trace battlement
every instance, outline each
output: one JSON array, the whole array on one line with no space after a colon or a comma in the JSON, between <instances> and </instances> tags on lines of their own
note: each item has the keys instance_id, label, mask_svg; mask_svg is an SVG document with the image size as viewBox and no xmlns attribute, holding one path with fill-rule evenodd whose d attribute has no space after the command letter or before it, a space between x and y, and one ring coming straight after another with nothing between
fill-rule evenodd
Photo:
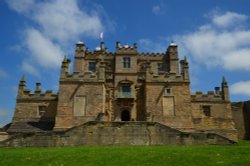
<instances>
[{"instance_id":1,"label":"battlement","mask_svg":"<svg viewBox=\"0 0 250 166\"><path fill-rule=\"evenodd\" d=\"M66 76L60 79L62 80L60 80L61 82L65 81L69 82L68 81L72 82L76 81L80 82L78 81L83 82L100 82L100 81L103 82L103 80L101 81L99 75L95 72L87 71L83 73L77 72L75 72L71 74L66 74Z\"/></svg>"},{"instance_id":2,"label":"battlement","mask_svg":"<svg viewBox=\"0 0 250 166\"><path fill-rule=\"evenodd\" d=\"M142 52L138 54L138 56L142 56L151 57L156 57L157 56L162 57L166 54L164 53L158 53L160 52L154 53L146 52Z\"/></svg>"},{"instance_id":3,"label":"battlement","mask_svg":"<svg viewBox=\"0 0 250 166\"><path fill-rule=\"evenodd\" d=\"M191 100L194 101L204 101L208 102L219 101L223 101L222 94L221 94L222 92L217 93L219 92L217 91L209 91L205 94L201 91L197 91L196 93L191 95Z\"/></svg>"},{"instance_id":4,"label":"battlement","mask_svg":"<svg viewBox=\"0 0 250 166\"><path fill-rule=\"evenodd\" d=\"M229 96L229 92L227 82L224 76L222 79L221 87L221 91L220 92L220 87L218 87L218 86L214 88L214 91L208 91L207 95L202 93L204 92L198 91L194 94L191 95L192 102L193 101L206 101L210 102L217 101L223 101L230 102Z\"/></svg>"},{"instance_id":5,"label":"battlement","mask_svg":"<svg viewBox=\"0 0 250 166\"><path fill-rule=\"evenodd\" d=\"M121 46L119 41L118 43L117 41L116 46L116 52L115 50L116 54L120 55L118 54L126 54L124 53L132 55L134 54L136 55L138 54L137 49L138 48L137 43L134 43L133 47L126 43L125 45Z\"/></svg>"},{"instance_id":6,"label":"battlement","mask_svg":"<svg viewBox=\"0 0 250 166\"><path fill-rule=\"evenodd\" d=\"M161 72L156 74L152 73L147 74L146 80L148 81L146 82L182 82L183 80L183 75L181 75L178 73L171 73L165 72Z\"/></svg>"},{"instance_id":7,"label":"battlement","mask_svg":"<svg viewBox=\"0 0 250 166\"><path fill-rule=\"evenodd\" d=\"M26 88L26 81L24 76L23 76L19 84L17 99L18 100L22 99L35 100L53 100L57 98L58 97L58 93L53 93L53 91L52 90L48 90L44 92L42 92L41 87L41 83L36 83L36 87L34 91L30 91L32 90Z\"/></svg>"},{"instance_id":8,"label":"battlement","mask_svg":"<svg viewBox=\"0 0 250 166\"><path fill-rule=\"evenodd\" d=\"M26 89L22 92L24 93L16 99L26 99L33 100L31 99L38 100L52 100L57 98L58 97L58 93L53 93L52 90L48 90L43 93L42 92L38 92L34 91L33 93L30 89Z\"/></svg>"}]
</instances>

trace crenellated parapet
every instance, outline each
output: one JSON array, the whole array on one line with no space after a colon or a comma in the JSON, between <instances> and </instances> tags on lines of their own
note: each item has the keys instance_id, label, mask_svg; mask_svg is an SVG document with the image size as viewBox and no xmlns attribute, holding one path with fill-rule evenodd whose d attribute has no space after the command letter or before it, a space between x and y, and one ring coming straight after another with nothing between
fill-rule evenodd
<instances>
[{"instance_id":1,"label":"crenellated parapet","mask_svg":"<svg viewBox=\"0 0 250 166\"><path fill-rule=\"evenodd\" d=\"M217 101L215 102L219 101L223 101L221 94L217 94L213 91L209 91L206 93L201 92L203 91L197 91L196 93L191 95L191 100L194 101L201 102L199 101L210 102L208 101L212 102Z\"/></svg>"},{"instance_id":2,"label":"crenellated parapet","mask_svg":"<svg viewBox=\"0 0 250 166\"><path fill-rule=\"evenodd\" d=\"M30 91L32 90L26 88L26 81L24 75L20 81L18 90L17 101L20 100L49 100L53 100L57 99L58 95L57 93L53 93L53 91L52 90L48 90L44 92L42 92L41 87L41 83L36 83L36 87L34 91Z\"/></svg>"},{"instance_id":3,"label":"crenellated parapet","mask_svg":"<svg viewBox=\"0 0 250 166\"><path fill-rule=\"evenodd\" d=\"M146 82L183 82L184 80L182 75L180 74L174 73L162 72L155 74L157 73L150 73L150 72L145 76L147 76L146 78Z\"/></svg>"},{"instance_id":4,"label":"crenellated parapet","mask_svg":"<svg viewBox=\"0 0 250 166\"><path fill-rule=\"evenodd\" d=\"M103 82L103 80L101 80L99 76L100 74L100 72L96 73L89 71L87 71L83 73L75 72L71 74L68 74L66 77L62 78L61 78L60 82L77 82L75 81L80 82Z\"/></svg>"},{"instance_id":5,"label":"crenellated parapet","mask_svg":"<svg viewBox=\"0 0 250 166\"><path fill-rule=\"evenodd\" d=\"M220 87L216 87L215 86L214 91L209 91L205 94L204 95L202 91L197 91L196 93L191 95L191 97L192 101L197 102L212 102L219 101L226 102L230 102L229 99L229 92L227 84L225 77L223 77L222 82L221 90L220 91Z\"/></svg>"},{"instance_id":6,"label":"crenellated parapet","mask_svg":"<svg viewBox=\"0 0 250 166\"><path fill-rule=\"evenodd\" d=\"M116 50L115 52L117 55L122 54L122 55L127 54L132 55L136 55L138 54L137 47L138 49L137 43L134 43L133 46L131 46L127 44L126 44L122 46L121 45L119 41L117 42L116 43Z\"/></svg>"},{"instance_id":7,"label":"crenellated parapet","mask_svg":"<svg viewBox=\"0 0 250 166\"><path fill-rule=\"evenodd\" d=\"M143 58L144 57L162 57L166 54L165 53L161 53L157 52L157 53L146 52L142 52L137 55Z\"/></svg>"}]
</instances>

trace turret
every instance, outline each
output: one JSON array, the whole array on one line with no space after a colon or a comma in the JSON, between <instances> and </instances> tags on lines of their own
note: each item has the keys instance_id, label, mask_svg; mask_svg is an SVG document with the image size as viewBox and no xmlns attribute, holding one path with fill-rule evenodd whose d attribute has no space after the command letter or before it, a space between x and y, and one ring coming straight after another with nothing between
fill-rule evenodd
<instances>
[{"instance_id":1,"label":"turret","mask_svg":"<svg viewBox=\"0 0 250 166\"><path fill-rule=\"evenodd\" d=\"M222 84L222 99L226 101L230 101L229 90L227 83L227 82L224 76L223 77L222 82L221 86Z\"/></svg>"},{"instance_id":2,"label":"turret","mask_svg":"<svg viewBox=\"0 0 250 166\"><path fill-rule=\"evenodd\" d=\"M83 72L84 70L84 65L85 49L85 44L83 42L79 41L80 42L76 43L76 47L74 61L74 72Z\"/></svg>"},{"instance_id":3,"label":"turret","mask_svg":"<svg viewBox=\"0 0 250 166\"><path fill-rule=\"evenodd\" d=\"M169 63L169 71L170 73L174 73L179 74L179 64L178 60L179 62L178 55L178 48L177 44L176 44L173 42L172 41L167 49L167 59Z\"/></svg>"},{"instance_id":4,"label":"turret","mask_svg":"<svg viewBox=\"0 0 250 166\"><path fill-rule=\"evenodd\" d=\"M18 98L23 96L23 93L26 87L26 80L24 75L23 75L19 83L18 90L18 95L17 96Z\"/></svg>"},{"instance_id":5,"label":"turret","mask_svg":"<svg viewBox=\"0 0 250 166\"><path fill-rule=\"evenodd\" d=\"M190 80L189 75L189 66L187 60L187 58L185 57L183 58L185 59L180 61L181 65L181 73L183 77L183 78L185 81L189 81Z\"/></svg>"},{"instance_id":6,"label":"turret","mask_svg":"<svg viewBox=\"0 0 250 166\"><path fill-rule=\"evenodd\" d=\"M68 59L67 58L65 54L64 59L61 66L61 78L65 78L69 72L69 66L71 61Z\"/></svg>"}]
</instances>

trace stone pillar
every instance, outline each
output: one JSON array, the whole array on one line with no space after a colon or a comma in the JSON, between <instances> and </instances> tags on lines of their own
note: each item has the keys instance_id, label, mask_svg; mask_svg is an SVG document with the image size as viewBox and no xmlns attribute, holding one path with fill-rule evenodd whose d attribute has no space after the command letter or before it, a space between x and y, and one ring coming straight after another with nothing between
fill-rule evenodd
<instances>
[{"instance_id":1,"label":"stone pillar","mask_svg":"<svg viewBox=\"0 0 250 166\"><path fill-rule=\"evenodd\" d=\"M61 78L65 78L69 72L69 68L71 60L70 62L69 58L68 60L65 54L64 59L61 66Z\"/></svg>"},{"instance_id":2,"label":"stone pillar","mask_svg":"<svg viewBox=\"0 0 250 166\"><path fill-rule=\"evenodd\" d=\"M183 77L184 82L185 81L189 81L190 80L189 73L189 67L186 57L183 58L185 59L180 61L181 65L181 73Z\"/></svg>"},{"instance_id":3,"label":"stone pillar","mask_svg":"<svg viewBox=\"0 0 250 166\"><path fill-rule=\"evenodd\" d=\"M229 86L228 88L227 82L225 78L226 77L223 77L222 84L222 99L226 101L230 101Z\"/></svg>"},{"instance_id":4,"label":"stone pillar","mask_svg":"<svg viewBox=\"0 0 250 166\"><path fill-rule=\"evenodd\" d=\"M178 51L178 46L174 43L172 41L167 49L167 53L169 64L169 71L170 73L174 73L179 74L179 66Z\"/></svg>"},{"instance_id":5,"label":"stone pillar","mask_svg":"<svg viewBox=\"0 0 250 166\"><path fill-rule=\"evenodd\" d=\"M85 44L83 42L79 41L76 45L75 55L74 60L74 71L75 73L79 73L84 72L84 65L85 49Z\"/></svg>"},{"instance_id":6,"label":"stone pillar","mask_svg":"<svg viewBox=\"0 0 250 166\"><path fill-rule=\"evenodd\" d=\"M35 93L41 93L41 83L36 83L36 86Z\"/></svg>"},{"instance_id":7,"label":"stone pillar","mask_svg":"<svg viewBox=\"0 0 250 166\"><path fill-rule=\"evenodd\" d=\"M19 83L18 90L17 98L19 98L23 96L23 93L26 87L26 80L24 75L23 75Z\"/></svg>"}]
</instances>

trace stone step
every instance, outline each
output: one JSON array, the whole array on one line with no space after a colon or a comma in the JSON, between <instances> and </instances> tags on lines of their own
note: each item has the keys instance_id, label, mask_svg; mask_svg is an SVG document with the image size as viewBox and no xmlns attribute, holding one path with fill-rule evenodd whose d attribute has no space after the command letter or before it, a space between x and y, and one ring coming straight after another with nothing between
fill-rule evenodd
<instances>
[{"instance_id":1,"label":"stone step","mask_svg":"<svg viewBox=\"0 0 250 166\"><path fill-rule=\"evenodd\" d=\"M52 130L54 126L54 122L15 122L10 125L10 126L7 130L8 133L27 133L40 132L44 132L51 131Z\"/></svg>"}]
</instances>

